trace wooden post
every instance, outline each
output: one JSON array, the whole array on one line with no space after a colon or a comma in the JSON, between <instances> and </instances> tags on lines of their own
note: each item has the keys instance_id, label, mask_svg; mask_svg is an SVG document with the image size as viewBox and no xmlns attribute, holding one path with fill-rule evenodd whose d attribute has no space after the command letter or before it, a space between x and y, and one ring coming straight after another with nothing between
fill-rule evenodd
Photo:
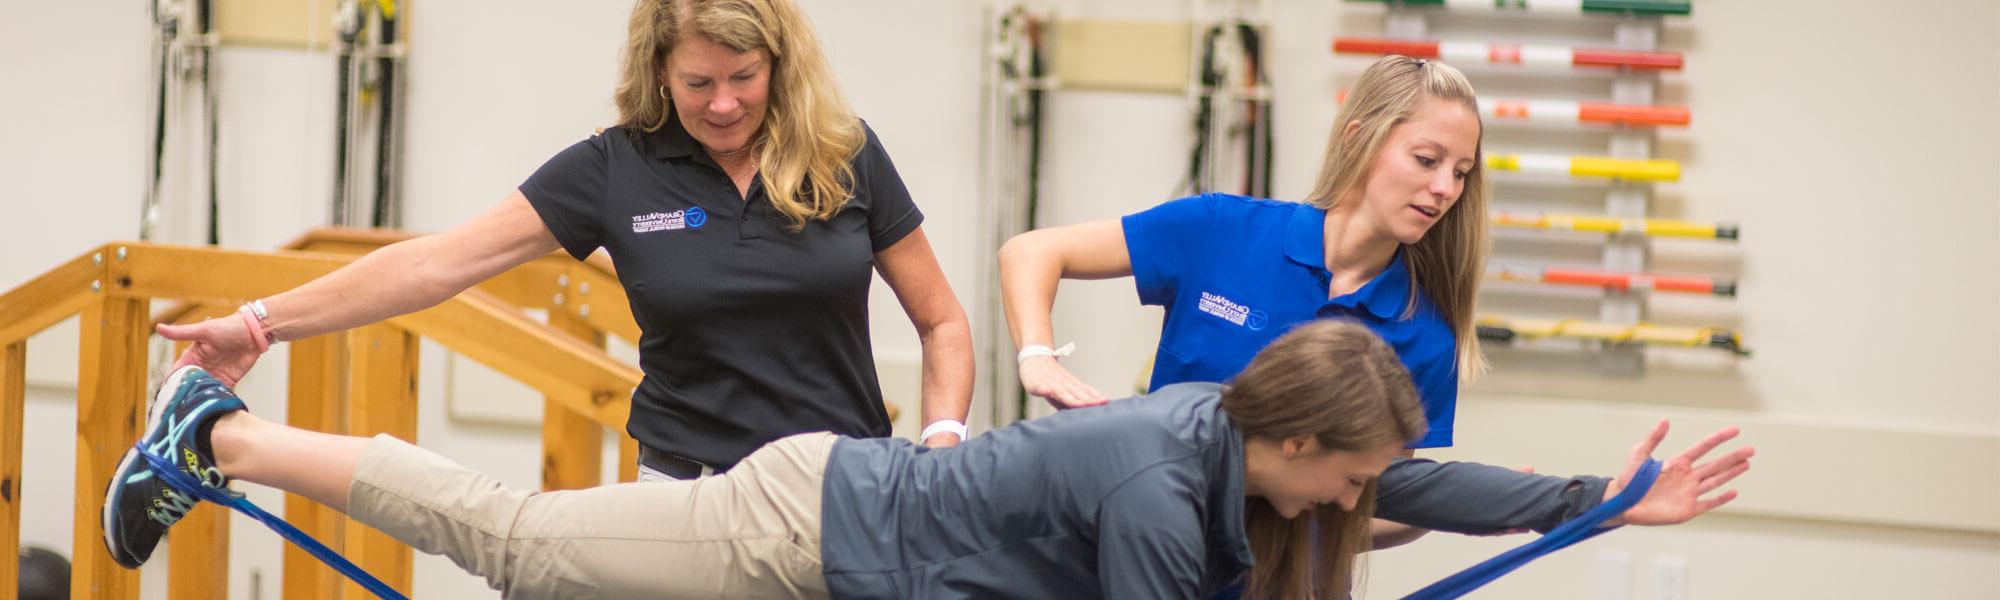
<instances>
[{"instance_id":1,"label":"wooden post","mask_svg":"<svg viewBox=\"0 0 2000 600\"><path fill-rule=\"evenodd\" d=\"M639 448L638 441L621 431L619 439L619 451L618 480L625 483L636 482L638 474L638 466Z\"/></svg>"},{"instance_id":2,"label":"wooden post","mask_svg":"<svg viewBox=\"0 0 2000 600\"><path fill-rule=\"evenodd\" d=\"M227 507L205 502L198 505L173 527L170 541L167 545L169 556L168 597L173 600L192 600L226 598L228 588L230 511ZM174 356L185 351L189 343L176 342Z\"/></svg>"},{"instance_id":3,"label":"wooden post","mask_svg":"<svg viewBox=\"0 0 2000 600\"><path fill-rule=\"evenodd\" d=\"M25 393L25 366L26 346L24 341L18 341L0 348L0 597L18 589L18 561L20 542L21 461L23 448L23 428Z\"/></svg>"},{"instance_id":4,"label":"wooden post","mask_svg":"<svg viewBox=\"0 0 2000 600\"><path fill-rule=\"evenodd\" d=\"M410 442L416 442L417 405L418 337L405 330L386 323L355 328L349 335L349 374L348 431L350 435L369 436L385 433ZM412 549L386 534L349 519L346 528L345 545L348 558L361 568L373 574L389 586L407 595L411 595L412 575ZM372 597L367 591L355 583L342 583L343 597L355 599Z\"/></svg>"},{"instance_id":5,"label":"wooden post","mask_svg":"<svg viewBox=\"0 0 2000 600\"><path fill-rule=\"evenodd\" d=\"M291 426L319 432L341 433L347 431L345 404L347 345L346 333L336 333L290 342L290 378L288 384L288 419ZM339 597L342 577L319 560L293 544L285 544L283 559L282 597L288 600L331 600ZM338 513L302 496L286 493L283 516L304 532L338 552L343 548L344 518Z\"/></svg>"},{"instance_id":6,"label":"wooden post","mask_svg":"<svg viewBox=\"0 0 2000 600\"><path fill-rule=\"evenodd\" d=\"M147 360L145 349L149 321L147 298L105 297L86 306L81 313L81 341L77 398L76 470L74 493L71 596L73 600L136 599L138 594L138 571L120 568L105 549L100 505L122 454L138 441L144 419Z\"/></svg>"},{"instance_id":7,"label":"wooden post","mask_svg":"<svg viewBox=\"0 0 2000 600\"><path fill-rule=\"evenodd\" d=\"M601 481L603 427L587 416L568 409L565 404L551 398L545 401L542 435L543 451L542 488L548 490L581 489L598 485ZM580 318L560 309L549 311L548 322L551 328L575 337L595 347L605 347L605 335Z\"/></svg>"}]
</instances>

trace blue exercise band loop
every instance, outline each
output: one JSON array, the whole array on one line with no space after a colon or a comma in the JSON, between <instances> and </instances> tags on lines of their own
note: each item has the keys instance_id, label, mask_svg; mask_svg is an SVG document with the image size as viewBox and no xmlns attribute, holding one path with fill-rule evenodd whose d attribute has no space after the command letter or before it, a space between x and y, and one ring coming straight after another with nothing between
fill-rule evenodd
<instances>
[{"instance_id":1,"label":"blue exercise band loop","mask_svg":"<svg viewBox=\"0 0 2000 600\"><path fill-rule=\"evenodd\" d=\"M1661 463L1649 458L1636 472L1624 489L1610 499L1579 516L1558 526L1539 538L1454 574L1406 596L1403 600L1440 600L1458 598L1540 557L1565 548L1615 528L1597 528L1600 524L1629 510L1647 494L1661 470Z\"/></svg>"},{"instance_id":2,"label":"blue exercise band loop","mask_svg":"<svg viewBox=\"0 0 2000 600\"><path fill-rule=\"evenodd\" d=\"M261 522L287 540L298 546L377 596L387 600L408 600L404 596L291 524L263 510L242 496L204 485L181 470L168 459L154 454L141 446L135 446L141 456L147 460L154 474L171 487L200 499L235 509Z\"/></svg>"}]
</instances>

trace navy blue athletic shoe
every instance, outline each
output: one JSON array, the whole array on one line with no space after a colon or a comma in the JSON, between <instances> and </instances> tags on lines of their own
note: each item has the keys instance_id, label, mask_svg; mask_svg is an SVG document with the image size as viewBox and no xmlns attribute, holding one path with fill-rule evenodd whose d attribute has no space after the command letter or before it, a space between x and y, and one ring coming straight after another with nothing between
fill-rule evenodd
<instances>
[{"instance_id":1,"label":"navy blue athletic shoe","mask_svg":"<svg viewBox=\"0 0 2000 600\"><path fill-rule=\"evenodd\" d=\"M146 430L139 444L149 453L169 459L184 472L211 488L226 489L227 478L217 469L207 437L209 424L225 413L245 409L245 405L229 388L198 367L186 366L170 374L150 404ZM128 568L137 568L147 560L166 531L200 501L169 486L155 475L148 461L135 448L126 451L106 491L102 514L105 545L117 562Z\"/></svg>"}]
</instances>

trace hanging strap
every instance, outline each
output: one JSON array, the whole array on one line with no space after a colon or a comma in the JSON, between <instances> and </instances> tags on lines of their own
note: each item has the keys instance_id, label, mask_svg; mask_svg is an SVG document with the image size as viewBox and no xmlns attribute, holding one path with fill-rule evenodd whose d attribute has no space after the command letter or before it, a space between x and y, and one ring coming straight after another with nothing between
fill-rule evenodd
<instances>
[{"instance_id":1,"label":"hanging strap","mask_svg":"<svg viewBox=\"0 0 2000 600\"><path fill-rule=\"evenodd\" d=\"M1441 600L1458 598L1538 558L1616 528L1598 528L1600 524L1627 511L1647 494L1662 468L1658 461L1649 458L1636 472L1626 488L1607 501L1577 517L1560 525L1541 537L1459 572L1406 596L1403 600Z\"/></svg>"},{"instance_id":2,"label":"hanging strap","mask_svg":"<svg viewBox=\"0 0 2000 600\"><path fill-rule=\"evenodd\" d=\"M387 600L408 600L403 595L344 558L334 551L289 523L265 511L249 501L243 495L223 489L211 488L185 473L167 459L156 455L142 447L137 447L140 455L146 459L155 475L172 488L200 499L235 509L266 525L285 539L293 543L380 598Z\"/></svg>"}]
</instances>

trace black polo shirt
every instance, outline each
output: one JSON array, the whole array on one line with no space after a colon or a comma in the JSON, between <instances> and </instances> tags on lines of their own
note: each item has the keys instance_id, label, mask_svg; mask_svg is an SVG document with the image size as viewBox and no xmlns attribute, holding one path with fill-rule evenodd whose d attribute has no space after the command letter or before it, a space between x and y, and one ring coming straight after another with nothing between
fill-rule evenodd
<instances>
[{"instance_id":1,"label":"black polo shirt","mask_svg":"<svg viewBox=\"0 0 2000 600\"><path fill-rule=\"evenodd\" d=\"M628 432L642 444L726 469L765 443L797 432L828 431L855 437L882 437L891 433L872 357L867 308L875 255L920 226L922 216L872 129L852 163L856 179L852 197L837 216L793 232L770 204L760 180L752 182L746 202L727 175L673 119L657 133L616 126L570 147L545 164L519 187L563 247L579 260L603 246L613 260L642 334L638 349L644 377L634 394Z\"/></svg>"}]
</instances>

